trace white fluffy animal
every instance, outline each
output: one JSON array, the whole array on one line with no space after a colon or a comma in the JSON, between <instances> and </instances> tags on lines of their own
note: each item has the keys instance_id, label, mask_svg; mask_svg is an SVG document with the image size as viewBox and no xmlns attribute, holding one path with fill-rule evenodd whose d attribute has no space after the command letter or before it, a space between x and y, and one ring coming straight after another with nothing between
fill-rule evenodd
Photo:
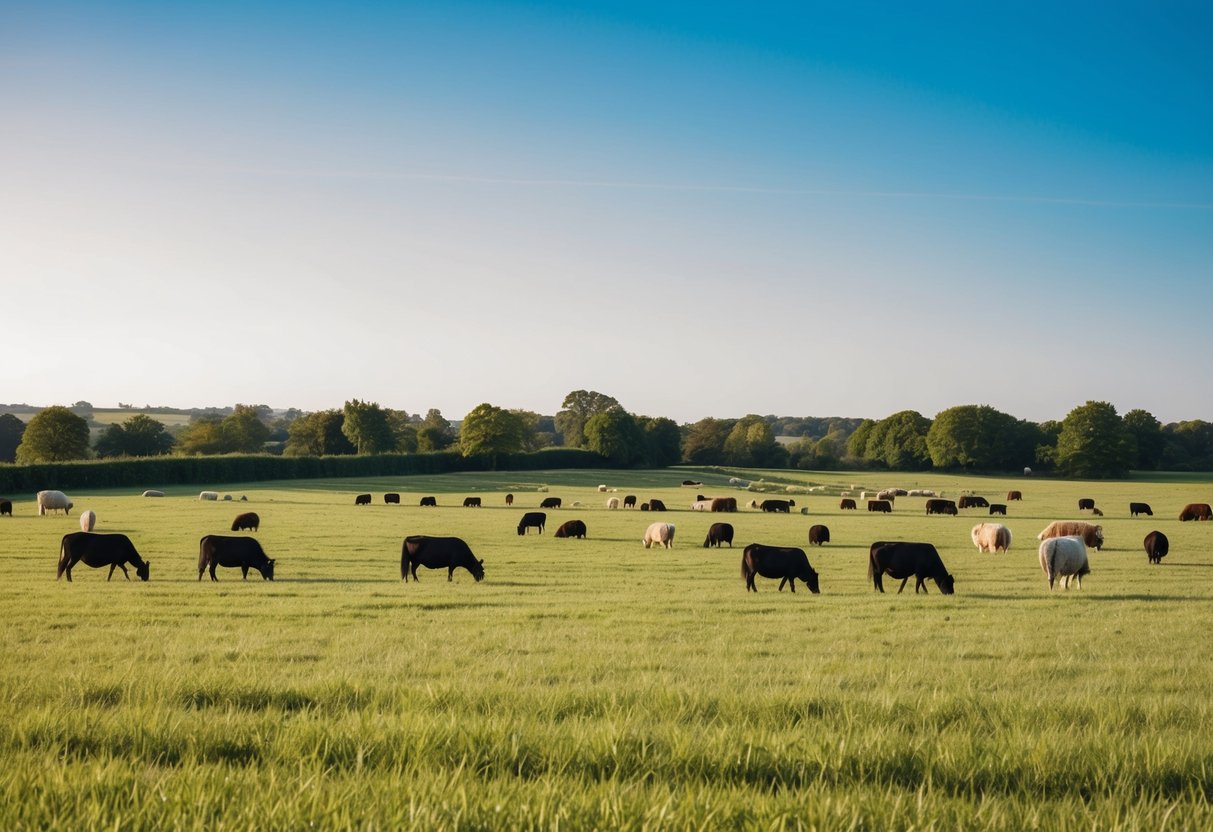
<instances>
[{"instance_id":1,"label":"white fluffy animal","mask_svg":"<svg viewBox=\"0 0 1213 832\"><path fill-rule=\"evenodd\" d=\"M157 490L145 490L142 494L143 497L165 497L165 492Z\"/></svg>"},{"instance_id":2,"label":"white fluffy animal","mask_svg":"<svg viewBox=\"0 0 1213 832\"><path fill-rule=\"evenodd\" d=\"M1064 589L1068 589L1071 579L1075 580L1080 590L1082 577L1090 573L1086 547L1081 537L1070 536L1045 539L1039 546L1039 559L1041 567L1048 579L1050 590L1054 589L1054 581L1060 581Z\"/></svg>"},{"instance_id":3,"label":"white fluffy animal","mask_svg":"<svg viewBox=\"0 0 1213 832\"><path fill-rule=\"evenodd\" d=\"M96 514L91 510L86 510L80 514L80 522L81 530L85 532L89 532L93 531L96 521Z\"/></svg>"},{"instance_id":4,"label":"white fluffy animal","mask_svg":"<svg viewBox=\"0 0 1213 832\"><path fill-rule=\"evenodd\" d=\"M611 510L619 509L620 505L620 500L616 497L610 497L607 502L607 508Z\"/></svg>"},{"instance_id":5,"label":"white fluffy animal","mask_svg":"<svg viewBox=\"0 0 1213 832\"><path fill-rule=\"evenodd\" d=\"M219 498L219 493L212 491L201 491L197 499L205 501L217 501Z\"/></svg>"},{"instance_id":6,"label":"white fluffy animal","mask_svg":"<svg viewBox=\"0 0 1213 832\"><path fill-rule=\"evenodd\" d=\"M712 499L707 499L705 500L698 500L693 502L690 507L695 511L711 511Z\"/></svg>"},{"instance_id":7,"label":"white fluffy animal","mask_svg":"<svg viewBox=\"0 0 1213 832\"><path fill-rule=\"evenodd\" d=\"M651 547L654 544L660 544L667 549L672 547L675 534L675 527L673 524L661 522L654 522L646 530L642 541L646 549Z\"/></svg>"},{"instance_id":8,"label":"white fluffy animal","mask_svg":"<svg viewBox=\"0 0 1213 832\"><path fill-rule=\"evenodd\" d=\"M1008 551L1011 544L1011 532L1006 526L996 523L982 523L973 527L971 531L972 540L980 552L987 552Z\"/></svg>"},{"instance_id":9,"label":"white fluffy animal","mask_svg":"<svg viewBox=\"0 0 1213 832\"><path fill-rule=\"evenodd\" d=\"M69 514L73 504L63 492L55 490L44 490L37 493L38 514L43 517L48 511L53 511L62 510L65 514Z\"/></svg>"},{"instance_id":10,"label":"white fluffy animal","mask_svg":"<svg viewBox=\"0 0 1213 832\"><path fill-rule=\"evenodd\" d=\"M600 484L598 487L598 491L602 493L604 493L608 491L608 487L604 484Z\"/></svg>"}]
</instances>

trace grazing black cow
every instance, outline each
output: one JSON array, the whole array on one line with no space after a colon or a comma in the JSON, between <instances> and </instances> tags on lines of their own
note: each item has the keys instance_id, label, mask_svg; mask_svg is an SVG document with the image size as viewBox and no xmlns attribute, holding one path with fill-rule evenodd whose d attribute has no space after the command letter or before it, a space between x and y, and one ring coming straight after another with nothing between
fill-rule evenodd
<instances>
[{"instance_id":1,"label":"grazing black cow","mask_svg":"<svg viewBox=\"0 0 1213 832\"><path fill-rule=\"evenodd\" d=\"M12 504L11 500L5 499L0 499L0 516L12 516Z\"/></svg>"},{"instance_id":2,"label":"grazing black cow","mask_svg":"<svg viewBox=\"0 0 1213 832\"><path fill-rule=\"evenodd\" d=\"M869 500L867 506L869 512L873 512L892 513L892 503L888 500Z\"/></svg>"},{"instance_id":3,"label":"grazing black cow","mask_svg":"<svg viewBox=\"0 0 1213 832\"><path fill-rule=\"evenodd\" d=\"M526 512L523 517L518 526L517 531L520 536L527 533L527 529L533 527L538 528L540 535L544 530L546 522L546 514L542 512Z\"/></svg>"},{"instance_id":4,"label":"grazing black cow","mask_svg":"<svg viewBox=\"0 0 1213 832\"><path fill-rule=\"evenodd\" d=\"M1012 490L1008 492L1006 498L1008 502L1015 501L1023 501L1022 493L1018 490Z\"/></svg>"},{"instance_id":5,"label":"grazing black cow","mask_svg":"<svg viewBox=\"0 0 1213 832\"><path fill-rule=\"evenodd\" d=\"M1161 558L1167 555L1169 551L1169 541L1167 537L1163 532L1155 530L1149 533L1143 541L1144 547L1150 563L1157 564L1161 562Z\"/></svg>"},{"instance_id":6,"label":"grazing black cow","mask_svg":"<svg viewBox=\"0 0 1213 832\"><path fill-rule=\"evenodd\" d=\"M61 540L60 555L56 580L66 575L68 582L72 581L71 570L79 561L92 568L110 567L107 581L111 579L115 568L121 568L126 579L130 580L125 564L130 563L135 567L137 576L143 581L149 581L151 563L143 560L128 537L123 534L104 534L80 531L65 535Z\"/></svg>"},{"instance_id":7,"label":"grazing black cow","mask_svg":"<svg viewBox=\"0 0 1213 832\"><path fill-rule=\"evenodd\" d=\"M662 500L658 499L650 499L649 503L648 503L650 511L661 512L668 511Z\"/></svg>"},{"instance_id":8,"label":"grazing black cow","mask_svg":"<svg viewBox=\"0 0 1213 832\"><path fill-rule=\"evenodd\" d=\"M827 526L819 524L811 526L808 531L808 543L811 545L821 545L830 541L830 532Z\"/></svg>"},{"instance_id":9,"label":"grazing black cow","mask_svg":"<svg viewBox=\"0 0 1213 832\"><path fill-rule=\"evenodd\" d=\"M578 520L569 520L562 524L554 533L554 537L559 538L575 538L584 539L587 535L585 522Z\"/></svg>"},{"instance_id":10,"label":"grazing black cow","mask_svg":"<svg viewBox=\"0 0 1213 832\"><path fill-rule=\"evenodd\" d=\"M394 504L399 505L401 501L399 493L384 493L384 500L385 504Z\"/></svg>"},{"instance_id":11,"label":"grazing black cow","mask_svg":"<svg viewBox=\"0 0 1213 832\"><path fill-rule=\"evenodd\" d=\"M562 500L558 497L548 497L541 500L540 508L550 509L559 508L561 507Z\"/></svg>"},{"instance_id":12,"label":"grazing black cow","mask_svg":"<svg viewBox=\"0 0 1213 832\"><path fill-rule=\"evenodd\" d=\"M463 507L482 507L481 497L466 497L463 502Z\"/></svg>"},{"instance_id":13,"label":"grazing black cow","mask_svg":"<svg viewBox=\"0 0 1213 832\"><path fill-rule=\"evenodd\" d=\"M988 508L989 504L988 500L983 497L975 495L962 495L957 504L959 509L974 508Z\"/></svg>"},{"instance_id":14,"label":"grazing black cow","mask_svg":"<svg viewBox=\"0 0 1213 832\"><path fill-rule=\"evenodd\" d=\"M800 578L813 594L819 593L819 577L817 572L813 570L803 549L790 547L776 547L755 543L744 548L741 564L741 574L745 583L747 590L757 592L755 581L756 574L771 579L780 579L779 592L783 589L785 583L789 584L791 591L795 593L795 580Z\"/></svg>"},{"instance_id":15,"label":"grazing black cow","mask_svg":"<svg viewBox=\"0 0 1213 832\"><path fill-rule=\"evenodd\" d=\"M238 515L234 520L231 527L231 531L251 530L255 532L258 531L260 522L259 515L253 512L248 512Z\"/></svg>"},{"instance_id":16,"label":"grazing black cow","mask_svg":"<svg viewBox=\"0 0 1213 832\"><path fill-rule=\"evenodd\" d=\"M725 541L729 544L731 549L733 544L734 530L732 525L728 523L714 523L709 529L703 545L704 548L715 547L720 547Z\"/></svg>"},{"instance_id":17,"label":"grazing black cow","mask_svg":"<svg viewBox=\"0 0 1213 832\"><path fill-rule=\"evenodd\" d=\"M795 505L794 500L770 499L766 499L761 502L759 507L763 512L782 513L790 513L790 507Z\"/></svg>"},{"instance_id":18,"label":"grazing black cow","mask_svg":"<svg viewBox=\"0 0 1213 832\"><path fill-rule=\"evenodd\" d=\"M650 506L648 502L642 502L639 507L639 511L646 512L650 510Z\"/></svg>"},{"instance_id":19,"label":"grazing black cow","mask_svg":"<svg viewBox=\"0 0 1213 832\"><path fill-rule=\"evenodd\" d=\"M870 550L868 575L877 590L884 593L882 576L886 574L895 579L901 579L900 593L911 575L916 578L915 592L926 592L925 579L932 578L943 594L954 594L954 578L947 571L935 547L928 543L892 542L880 541L872 544Z\"/></svg>"},{"instance_id":20,"label":"grazing black cow","mask_svg":"<svg viewBox=\"0 0 1213 832\"><path fill-rule=\"evenodd\" d=\"M452 581L454 569L462 567L466 569L478 583L484 576L483 560L476 559L466 542L456 537L432 537L421 535L407 536L402 543L401 568L402 579L407 583L409 574L417 582L417 566L433 569L447 568L448 572L448 581Z\"/></svg>"},{"instance_id":21,"label":"grazing black cow","mask_svg":"<svg viewBox=\"0 0 1213 832\"><path fill-rule=\"evenodd\" d=\"M1007 513L1007 508L1006 504L991 504L989 508L989 515L1000 515L1005 516Z\"/></svg>"},{"instance_id":22,"label":"grazing black cow","mask_svg":"<svg viewBox=\"0 0 1213 832\"><path fill-rule=\"evenodd\" d=\"M926 515L934 514L957 515L958 511L956 502L950 500L938 498L935 498L926 500Z\"/></svg>"},{"instance_id":23,"label":"grazing black cow","mask_svg":"<svg viewBox=\"0 0 1213 832\"><path fill-rule=\"evenodd\" d=\"M1213 508L1208 504L1187 504L1181 512L1179 519L1181 522L1194 521L1207 521L1213 518Z\"/></svg>"},{"instance_id":24,"label":"grazing black cow","mask_svg":"<svg viewBox=\"0 0 1213 832\"><path fill-rule=\"evenodd\" d=\"M1095 502L1093 498L1080 498L1078 501L1078 510L1091 510L1095 508Z\"/></svg>"},{"instance_id":25,"label":"grazing black cow","mask_svg":"<svg viewBox=\"0 0 1213 832\"><path fill-rule=\"evenodd\" d=\"M436 496L424 496L420 498L419 507L437 507Z\"/></svg>"},{"instance_id":26,"label":"grazing black cow","mask_svg":"<svg viewBox=\"0 0 1213 832\"><path fill-rule=\"evenodd\" d=\"M508 493L505 497L505 503L507 507L512 505L514 500L514 496L512 493Z\"/></svg>"},{"instance_id":27,"label":"grazing black cow","mask_svg":"<svg viewBox=\"0 0 1213 832\"><path fill-rule=\"evenodd\" d=\"M852 498L841 498L839 508L841 510L856 510L857 508L856 501Z\"/></svg>"},{"instance_id":28,"label":"grazing black cow","mask_svg":"<svg viewBox=\"0 0 1213 832\"><path fill-rule=\"evenodd\" d=\"M687 487L695 487L702 486L702 482L688 480L684 480L680 485Z\"/></svg>"},{"instance_id":29,"label":"grazing black cow","mask_svg":"<svg viewBox=\"0 0 1213 832\"><path fill-rule=\"evenodd\" d=\"M356 506L366 505L370 505L372 500L371 494L361 494L356 496L355 501Z\"/></svg>"},{"instance_id":30,"label":"grazing black cow","mask_svg":"<svg viewBox=\"0 0 1213 832\"><path fill-rule=\"evenodd\" d=\"M636 508L637 499L635 495L627 495L624 497L623 504L624 508Z\"/></svg>"},{"instance_id":31,"label":"grazing black cow","mask_svg":"<svg viewBox=\"0 0 1213 832\"><path fill-rule=\"evenodd\" d=\"M1129 507L1131 515L1135 517L1139 514L1144 514L1148 516L1154 516L1151 508L1147 503L1137 502L1130 502Z\"/></svg>"},{"instance_id":32,"label":"grazing black cow","mask_svg":"<svg viewBox=\"0 0 1213 832\"><path fill-rule=\"evenodd\" d=\"M250 568L258 569L264 580L274 581L275 560L267 558L258 540L250 537L234 537L215 535L208 535L201 538L198 571L198 578L200 582L204 573L209 570L212 581L217 581L216 570L218 566L241 569L243 579L247 581L247 575Z\"/></svg>"}]
</instances>

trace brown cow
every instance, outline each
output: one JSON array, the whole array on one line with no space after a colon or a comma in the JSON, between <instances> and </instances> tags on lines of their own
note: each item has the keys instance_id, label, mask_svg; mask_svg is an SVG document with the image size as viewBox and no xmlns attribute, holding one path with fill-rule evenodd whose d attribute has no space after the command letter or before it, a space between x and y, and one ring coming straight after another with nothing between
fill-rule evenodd
<instances>
[{"instance_id":1,"label":"brown cow","mask_svg":"<svg viewBox=\"0 0 1213 832\"><path fill-rule=\"evenodd\" d=\"M869 500L867 507L869 512L875 512L892 513L892 506L890 501L886 500Z\"/></svg>"},{"instance_id":2,"label":"brown cow","mask_svg":"<svg viewBox=\"0 0 1213 832\"><path fill-rule=\"evenodd\" d=\"M259 528L259 515L253 512L247 512L239 515L235 518L231 526L231 531L250 530L256 532Z\"/></svg>"},{"instance_id":3,"label":"brown cow","mask_svg":"<svg viewBox=\"0 0 1213 832\"><path fill-rule=\"evenodd\" d=\"M512 505L514 500L514 496L512 493L508 493L505 497L505 503L507 507Z\"/></svg>"},{"instance_id":4,"label":"brown cow","mask_svg":"<svg viewBox=\"0 0 1213 832\"><path fill-rule=\"evenodd\" d=\"M1013 501L1022 501L1023 497L1021 492L1017 490L1008 491L1006 498L1008 502Z\"/></svg>"},{"instance_id":5,"label":"brown cow","mask_svg":"<svg viewBox=\"0 0 1213 832\"><path fill-rule=\"evenodd\" d=\"M1209 504L1187 504L1178 517L1181 522L1194 521L1207 521L1213 518L1213 509Z\"/></svg>"},{"instance_id":6,"label":"brown cow","mask_svg":"<svg viewBox=\"0 0 1213 832\"><path fill-rule=\"evenodd\" d=\"M559 538L573 538L584 539L587 535L586 525L582 520L569 520L562 524L554 533L554 537Z\"/></svg>"},{"instance_id":7,"label":"brown cow","mask_svg":"<svg viewBox=\"0 0 1213 832\"><path fill-rule=\"evenodd\" d=\"M819 524L810 527L808 534L808 543L811 545L821 545L830 541L830 532L827 526Z\"/></svg>"}]
</instances>

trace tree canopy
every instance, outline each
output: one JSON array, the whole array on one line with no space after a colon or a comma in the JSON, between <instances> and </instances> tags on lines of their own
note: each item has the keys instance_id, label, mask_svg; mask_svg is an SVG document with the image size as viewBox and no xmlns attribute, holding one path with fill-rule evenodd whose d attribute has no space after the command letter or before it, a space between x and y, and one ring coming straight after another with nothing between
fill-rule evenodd
<instances>
[{"instance_id":1,"label":"tree canopy","mask_svg":"<svg viewBox=\"0 0 1213 832\"><path fill-rule=\"evenodd\" d=\"M173 450L174 440L160 421L144 414L135 414L120 424L113 424L105 429L95 444L97 455L103 458L123 456L132 457L142 457L164 455Z\"/></svg>"},{"instance_id":2,"label":"tree canopy","mask_svg":"<svg viewBox=\"0 0 1213 832\"><path fill-rule=\"evenodd\" d=\"M343 411L332 409L305 414L292 421L288 428L288 439L284 451L284 455L299 456L350 455L356 453L356 449L343 432L344 416Z\"/></svg>"},{"instance_id":3,"label":"tree canopy","mask_svg":"<svg viewBox=\"0 0 1213 832\"><path fill-rule=\"evenodd\" d=\"M1062 472L1071 476L1095 478L1122 476L1127 473L1135 459L1137 451L1131 434L1111 404L1106 402L1089 401L1070 412L1063 421L1056 448L1055 463Z\"/></svg>"},{"instance_id":4,"label":"tree canopy","mask_svg":"<svg viewBox=\"0 0 1213 832\"><path fill-rule=\"evenodd\" d=\"M90 432L87 421L64 406L52 406L44 409L34 416L25 428L21 442L16 451L16 461L20 464L86 459L89 455Z\"/></svg>"},{"instance_id":5,"label":"tree canopy","mask_svg":"<svg viewBox=\"0 0 1213 832\"><path fill-rule=\"evenodd\" d=\"M394 431L387 412L376 403L352 399L344 403L342 431L355 448L358 454L374 454L389 453L397 449L398 437Z\"/></svg>"},{"instance_id":6,"label":"tree canopy","mask_svg":"<svg viewBox=\"0 0 1213 832\"><path fill-rule=\"evenodd\" d=\"M495 459L498 455L518 452L523 448L525 426L521 417L514 412L483 402L466 415L461 425L459 440L462 456L489 456Z\"/></svg>"},{"instance_id":7,"label":"tree canopy","mask_svg":"<svg viewBox=\"0 0 1213 832\"><path fill-rule=\"evenodd\" d=\"M565 445L569 447L582 448L587 447L587 439L585 433L586 422L594 415L615 409L622 409L619 403L614 397L594 391L574 390L567 395L562 404L562 409L555 415L555 426L563 436Z\"/></svg>"},{"instance_id":8,"label":"tree canopy","mask_svg":"<svg viewBox=\"0 0 1213 832\"><path fill-rule=\"evenodd\" d=\"M26 429L26 423L11 413L0 414L0 462L14 462L16 458L16 453Z\"/></svg>"}]
</instances>

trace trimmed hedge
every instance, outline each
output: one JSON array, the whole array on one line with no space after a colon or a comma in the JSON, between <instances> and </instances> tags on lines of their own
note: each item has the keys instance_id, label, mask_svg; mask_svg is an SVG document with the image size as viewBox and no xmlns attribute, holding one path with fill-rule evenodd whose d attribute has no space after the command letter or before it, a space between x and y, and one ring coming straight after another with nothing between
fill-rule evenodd
<instances>
[{"instance_id":1,"label":"trimmed hedge","mask_svg":"<svg viewBox=\"0 0 1213 832\"><path fill-rule=\"evenodd\" d=\"M607 460L592 451L563 448L553 448L530 453L464 457L453 451L413 454L389 454L364 456L286 457L268 455L174 456L38 464L32 465L0 465L0 494L34 493L46 489L103 489L131 486L143 489L168 485L194 484L207 485L275 480L393 476L500 470L520 471L571 468L603 468Z\"/></svg>"}]
</instances>

